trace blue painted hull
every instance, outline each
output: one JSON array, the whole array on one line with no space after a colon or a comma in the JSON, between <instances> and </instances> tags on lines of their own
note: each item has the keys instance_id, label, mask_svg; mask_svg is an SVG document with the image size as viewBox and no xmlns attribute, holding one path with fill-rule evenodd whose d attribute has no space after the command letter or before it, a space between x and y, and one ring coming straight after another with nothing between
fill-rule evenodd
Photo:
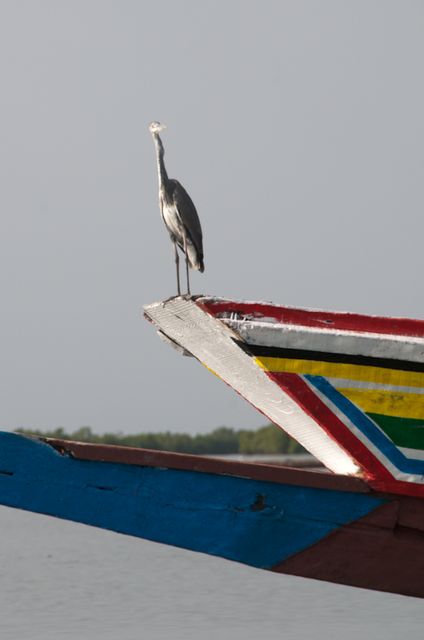
<instances>
[{"instance_id":1,"label":"blue painted hull","mask_svg":"<svg viewBox=\"0 0 424 640\"><path fill-rule=\"evenodd\" d=\"M350 493L272 483L230 476L93 461L82 461L63 456L46 443L13 434L3 434L1 438L0 469L0 501L4 504L75 521L151 540L224 557L258 567L270 568L285 558L312 545L342 525L366 515L385 502L368 494Z\"/></svg>"}]
</instances>

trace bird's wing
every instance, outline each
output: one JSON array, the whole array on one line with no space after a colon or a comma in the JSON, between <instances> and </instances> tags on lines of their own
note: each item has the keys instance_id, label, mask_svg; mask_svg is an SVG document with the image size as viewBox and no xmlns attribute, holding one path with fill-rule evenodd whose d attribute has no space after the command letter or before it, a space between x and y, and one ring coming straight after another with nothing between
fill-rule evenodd
<instances>
[{"instance_id":1,"label":"bird's wing","mask_svg":"<svg viewBox=\"0 0 424 640\"><path fill-rule=\"evenodd\" d=\"M181 221L190 237L200 256L203 257L202 232L200 221L194 204L189 195L178 180L173 179L169 181L173 184L173 197L174 205L177 211Z\"/></svg>"}]
</instances>

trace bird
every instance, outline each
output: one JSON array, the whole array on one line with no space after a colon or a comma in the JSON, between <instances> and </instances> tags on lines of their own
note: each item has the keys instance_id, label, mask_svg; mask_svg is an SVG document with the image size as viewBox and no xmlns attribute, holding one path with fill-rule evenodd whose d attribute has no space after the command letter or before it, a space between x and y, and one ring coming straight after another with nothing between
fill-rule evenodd
<instances>
[{"instance_id":1,"label":"bird","mask_svg":"<svg viewBox=\"0 0 424 640\"><path fill-rule=\"evenodd\" d=\"M178 180L168 177L164 162L164 147L159 134L167 126L154 120L149 126L149 130L152 135L156 151L159 187L159 204L161 215L174 246L178 296L181 295L178 246L185 255L187 287L187 294L190 295L189 267L202 272L204 271L203 238L201 224L194 204L187 192Z\"/></svg>"}]
</instances>

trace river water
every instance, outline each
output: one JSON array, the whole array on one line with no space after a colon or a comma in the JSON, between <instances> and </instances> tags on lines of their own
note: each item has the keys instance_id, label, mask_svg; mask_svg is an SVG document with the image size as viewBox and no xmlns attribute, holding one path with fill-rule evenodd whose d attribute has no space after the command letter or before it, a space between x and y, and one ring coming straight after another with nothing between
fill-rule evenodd
<instances>
[{"instance_id":1,"label":"river water","mask_svg":"<svg viewBox=\"0 0 424 640\"><path fill-rule=\"evenodd\" d=\"M403 636L409 640L422 639L424 635L424 600L345 587L257 570L227 561L36 514L0 507L1 538L0 585L0 640L56 640L72 638L80 640L258 640L353 639L391 640Z\"/></svg>"}]
</instances>

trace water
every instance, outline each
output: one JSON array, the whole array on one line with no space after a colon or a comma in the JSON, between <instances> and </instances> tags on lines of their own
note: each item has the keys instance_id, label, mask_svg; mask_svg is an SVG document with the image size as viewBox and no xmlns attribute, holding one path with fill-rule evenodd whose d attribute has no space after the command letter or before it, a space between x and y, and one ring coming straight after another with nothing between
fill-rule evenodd
<instances>
[{"instance_id":1,"label":"water","mask_svg":"<svg viewBox=\"0 0 424 640\"><path fill-rule=\"evenodd\" d=\"M359 637L385 640L398 639L401 634L410 640L423 638L424 600L345 587L257 570L234 563L85 526L21 511L0 507L1 538L0 585L0 640L55 640L74 638L80 640L228 640L282 640L317 638L352 640Z\"/></svg>"}]
</instances>

